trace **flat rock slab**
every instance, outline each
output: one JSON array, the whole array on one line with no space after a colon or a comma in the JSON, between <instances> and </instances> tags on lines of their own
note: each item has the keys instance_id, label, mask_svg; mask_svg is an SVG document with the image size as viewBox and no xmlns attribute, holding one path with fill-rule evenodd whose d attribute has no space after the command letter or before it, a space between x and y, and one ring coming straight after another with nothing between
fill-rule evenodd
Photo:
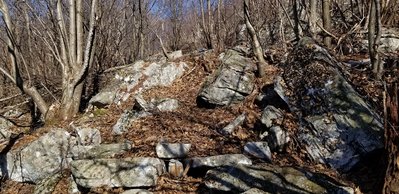
<instances>
[{"instance_id":1,"label":"flat rock slab","mask_svg":"<svg viewBox=\"0 0 399 194\"><path fill-rule=\"evenodd\" d=\"M249 165L227 166L214 169L208 171L205 178L205 185L212 191L221 191L233 193L238 193L247 191L255 188L270 193L289 193L312 194L316 193L319 194L325 193L348 194L354 193L354 189L337 185L329 181L331 179L324 175L315 174L302 170L289 167L280 167L269 164L259 164L257 165Z\"/></svg>"},{"instance_id":2,"label":"flat rock slab","mask_svg":"<svg viewBox=\"0 0 399 194\"><path fill-rule=\"evenodd\" d=\"M141 158L108 159L80 160L71 161L71 170L77 184L82 187L89 188L104 186L115 187L127 187L131 188L155 186L158 177L166 171L164 162L162 160L155 158L146 158Z\"/></svg>"},{"instance_id":3,"label":"flat rock slab","mask_svg":"<svg viewBox=\"0 0 399 194\"><path fill-rule=\"evenodd\" d=\"M159 158L165 158L169 159L178 158L182 158L186 157L191 147L191 144L170 143L158 143L156 147L156 153Z\"/></svg>"},{"instance_id":4,"label":"flat rock slab","mask_svg":"<svg viewBox=\"0 0 399 194\"><path fill-rule=\"evenodd\" d=\"M186 163L191 165L192 168L197 168L206 167L204 168L210 167L214 167L234 165L244 164L245 165L251 165L252 161L244 155L242 154L227 154L225 155L221 155L205 157L197 157L189 159L186 160Z\"/></svg>"},{"instance_id":5,"label":"flat rock slab","mask_svg":"<svg viewBox=\"0 0 399 194\"><path fill-rule=\"evenodd\" d=\"M245 96L249 95L252 91L254 87L254 77L253 71L255 66L251 59L247 58L243 56L238 52L233 50L228 50L223 58L223 62L219 69L209 76L201 89L197 98L197 104L200 106L208 107L229 105L236 102L244 100Z\"/></svg>"},{"instance_id":6,"label":"flat rock slab","mask_svg":"<svg viewBox=\"0 0 399 194\"><path fill-rule=\"evenodd\" d=\"M102 144L94 146L73 146L70 152L71 157L75 159L85 159L104 158L113 157L117 155L125 153L131 150L133 148L132 147L131 143L117 143L113 144Z\"/></svg>"}]
</instances>

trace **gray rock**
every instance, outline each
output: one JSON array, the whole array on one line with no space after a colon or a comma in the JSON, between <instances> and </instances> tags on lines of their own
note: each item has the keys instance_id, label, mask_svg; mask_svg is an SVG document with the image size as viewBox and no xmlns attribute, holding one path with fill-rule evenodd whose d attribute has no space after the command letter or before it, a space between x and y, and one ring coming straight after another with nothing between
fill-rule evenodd
<instances>
[{"instance_id":1,"label":"gray rock","mask_svg":"<svg viewBox=\"0 0 399 194\"><path fill-rule=\"evenodd\" d=\"M183 164L180 161L173 159L169 161L168 166L168 172L172 177L179 178L183 176L184 170Z\"/></svg>"},{"instance_id":2,"label":"gray rock","mask_svg":"<svg viewBox=\"0 0 399 194\"><path fill-rule=\"evenodd\" d=\"M99 130L94 128L84 127L76 127L75 130L77 134L77 137L79 145L99 145L101 142L101 134Z\"/></svg>"},{"instance_id":3,"label":"gray rock","mask_svg":"<svg viewBox=\"0 0 399 194\"><path fill-rule=\"evenodd\" d=\"M283 79L282 77L278 76L274 80L273 84L266 86L262 89L263 92L257 96L256 101L257 99L257 104L261 107L265 107L269 105L285 110L289 111L291 110L290 105L288 99L285 95L285 91L282 85Z\"/></svg>"},{"instance_id":4,"label":"gray rock","mask_svg":"<svg viewBox=\"0 0 399 194\"><path fill-rule=\"evenodd\" d=\"M130 123L140 118L141 118L152 115L151 114L151 113L143 111L136 111L132 110L134 111L125 111L120 117L117 121L117 122L112 128L112 133L116 135L120 135L128 131L128 126L129 128Z\"/></svg>"},{"instance_id":5,"label":"gray rock","mask_svg":"<svg viewBox=\"0 0 399 194\"><path fill-rule=\"evenodd\" d=\"M137 95L135 98L135 102L133 108L133 110L142 111L148 112L149 111L153 109L154 107L154 105L150 103L147 102L141 95Z\"/></svg>"},{"instance_id":6,"label":"gray rock","mask_svg":"<svg viewBox=\"0 0 399 194\"><path fill-rule=\"evenodd\" d=\"M192 168L211 167L216 167L228 165L236 165L240 164L247 165L251 165L252 161L244 155L242 154L227 154L225 155L221 155L205 157L197 157L186 160L187 165L189 163Z\"/></svg>"},{"instance_id":7,"label":"gray rock","mask_svg":"<svg viewBox=\"0 0 399 194\"><path fill-rule=\"evenodd\" d=\"M237 45L239 46L236 46L232 48L233 50L238 52L244 56L249 56L251 53L252 49L246 46L241 45Z\"/></svg>"},{"instance_id":8,"label":"gray rock","mask_svg":"<svg viewBox=\"0 0 399 194\"><path fill-rule=\"evenodd\" d=\"M24 113L24 112L21 108L13 107L12 109L4 113L3 116L7 118L19 117L23 115ZM4 109L7 109L7 107L4 107ZM0 118L0 120L3 119L5 118ZM1 124L1 120L0 122Z\"/></svg>"},{"instance_id":9,"label":"gray rock","mask_svg":"<svg viewBox=\"0 0 399 194\"><path fill-rule=\"evenodd\" d=\"M378 149L382 146L379 141L378 136L371 136L362 130L342 130L346 128L340 127L344 123L350 125L350 122L346 119L342 118L342 115L337 115L333 114L333 120L324 115L307 117L306 120L310 123L312 130L317 134L317 138L312 134L303 134L298 137L307 143L306 148L307 151L313 160L328 164L337 169L344 171L350 170L360 159L360 155L368 153L373 150ZM352 142L349 144L346 142Z\"/></svg>"},{"instance_id":10,"label":"gray rock","mask_svg":"<svg viewBox=\"0 0 399 194\"><path fill-rule=\"evenodd\" d=\"M140 93L155 86L169 86L172 82L183 74L187 66L186 64L182 62L178 64L174 63L165 63L163 62L159 63L155 62L150 64L148 67L144 66L144 61L139 61L131 65L123 66L117 68L113 68L105 71L106 73L110 73L114 74L113 79L109 80L107 85L96 95L88 102L92 105L100 108L114 103L118 104L122 101L126 101L133 94Z\"/></svg>"},{"instance_id":11,"label":"gray rock","mask_svg":"<svg viewBox=\"0 0 399 194\"><path fill-rule=\"evenodd\" d=\"M143 74L148 77L143 83L143 85L144 89L148 89L155 86L168 86L172 84L172 82L178 78L183 75L187 66L188 65L183 62L181 62L177 64L175 63L166 63L162 64L154 63L150 64L144 71Z\"/></svg>"},{"instance_id":12,"label":"gray rock","mask_svg":"<svg viewBox=\"0 0 399 194\"><path fill-rule=\"evenodd\" d=\"M256 188L251 188L253 189L250 189L240 194L271 194L268 192L266 192Z\"/></svg>"},{"instance_id":13,"label":"gray rock","mask_svg":"<svg viewBox=\"0 0 399 194\"><path fill-rule=\"evenodd\" d=\"M173 60L177 59L183 56L182 50L176 50L178 51L174 51L170 53L169 54L170 59Z\"/></svg>"},{"instance_id":14,"label":"gray rock","mask_svg":"<svg viewBox=\"0 0 399 194\"><path fill-rule=\"evenodd\" d=\"M243 165L233 166L226 166L213 169L208 171L205 178L205 185L213 191L221 191L233 193L238 193L247 191L254 188L270 193L294 193L309 194L316 193L320 194L324 193L347 194L354 193L353 189L341 186L329 181L332 179L326 176L327 175L316 174L300 169L289 167L280 167L269 164L259 164L257 165L253 165L247 166Z\"/></svg>"},{"instance_id":15,"label":"gray rock","mask_svg":"<svg viewBox=\"0 0 399 194\"><path fill-rule=\"evenodd\" d=\"M116 91L103 91L99 93L91 98L89 103L94 106L100 108L102 108L108 105L113 103L115 98L116 98Z\"/></svg>"},{"instance_id":16,"label":"gray rock","mask_svg":"<svg viewBox=\"0 0 399 194\"><path fill-rule=\"evenodd\" d=\"M69 185L68 189L68 193L71 194L81 194L81 192L79 190L78 186L75 181L72 175L68 178Z\"/></svg>"},{"instance_id":17,"label":"gray rock","mask_svg":"<svg viewBox=\"0 0 399 194\"><path fill-rule=\"evenodd\" d=\"M61 170L61 169L66 167L66 156L70 146L70 134L62 129L53 129L52 131L42 136L24 147L8 152L6 156L4 155L0 156L1 175L15 181L22 182L30 182L37 183Z\"/></svg>"},{"instance_id":18,"label":"gray rock","mask_svg":"<svg viewBox=\"0 0 399 194\"><path fill-rule=\"evenodd\" d=\"M53 193L54 190L58 183L61 179L62 177L61 173L57 173L53 175L44 179L38 183L33 192L33 194L48 194Z\"/></svg>"},{"instance_id":19,"label":"gray rock","mask_svg":"<svg viewBox=\"0 0 399 194\"><path fill-rule=\"evenodd\" d=\"M244 100L244 98L252 92L254 87L254 77L253 70L256 68L252 60L241 55L236 51L232 50L228 50L225 55L223 62L219 69L210 76L202 87L197 98L197 104L200 106L210 107L217 106L222 106L229 105L236 102Z\"/></svg>"},{"instance_id":20,"label":"gray rock","mask_svg":"<svg viewBox=\"0 0 399 194\"><path fill-rule=\"evenodd\" d=\"M387 37L386 34L384 38L383 36L380 40L380 42L381 44L379 49L384 52L394 52L399 51L399 37L391 37L388 35ZM363 40L362 43L365 50L369 49L368 48L368 40Z\"/></svg>"},{"instance_id":21,"label":"gray rock","mask_svg":"<svg viewBox=\"0 0 399 194\"><path fill-rule=\"evenodd\" d=\"M131 190L127 190L121 193L122 194L152 194L154 193L144 189L129 189Z\"/></svg>"},{"instance_id":22,"label":"gray rock","mask_svg":"<svg viewBox=\"0 0 399 194\"><path fill-rule=\"evenodd\" d=\"M0 144L5 142L9 141L10 137L12 133L8 129L14 125L9 121L1 117L0 118Z\"/></svg>"},{"instance_id":23,"label":"gray rock","mask_svg":"<svg viewBox=\"0 0 399 194\"><path fill-rule=\"evenodd\" d=\"M280 110L274 107L269 105L263 111L261 117L261 123L265 125L267 128L271 128L273 125L273 121L277 122L277 123L281 124L284 118L283 112Z\"/></svg>"},{"instance_id":24,"label":"gray rock","mask_svg":"<svg viewBox=\"0 0 399 194\"><path fill-rule=\"evenodd\" d=\"M248 142L244 147L244 152L247 154L257 158L264 159L270 161L272 160L272 157L270 149L267 142Z\"/></svg>"},{"instance_id":25,"label":"gray rock","mask_svg":"<svg viewBox=\"0 0 399 194\"><path fill-rule=\"evenodd\" d=\"M131 143L128 142L124 143L104 144L102 144L94 146L73 146L70 153L72 158L77 159L84 159L103 158L114 157L114 156L122 154L127 152L131 150L133 148L132 147Z\"/></svg>"},{"instance_id":26,"label":"gray rock","mask_svg":"<svg viewBox=\"0 0 399 194\"><path fill-rule=\"evenodd\" d=\"M123 159L105 159L83 160L76 160L71 162L71 170L77 184L82 187L89 188L104 186L115 187L128 187L132 188L139 187L148 187L155 186L158 177L166 171L164 162L162 160L155 158L125 158Z\"/></svg>"},{"instance_id":27,"label":"gray rock","mask_svg":"<svg viewBox=\"0 0 399 194\"><path fill-rule=\"evenodd\" d=\"M246 118L246 114L242 114L236 118L230 123L225 127L221 129L219 129L219 132L224 135L229 135L233 134L234 130L239 126L241 126L244 122Z\"/></svg>"},{"instance_id":28,"label":"gray rock","mask_svg":"<svg viewBox=\"0 0 399 194\"><path fill-rule=\"evenodd\" d=\"M384 147L383 142L383 134L384 129L380 117L373 111L365 100L355 90L336 67L341 65L336 59L329 54L327 50L321 47L308 38L300 40L298 45L290 55L290 60L293 64L288 64L285 68L285 80L292 93L290 97L290 101L295 108L296 115L301 115L301 120L306 120L296 134L299 140L311 158L316 161L327 164L341 171L346 171L352 168L359 160L363 156L373 151ZM307 56L300 53L309 53Z\"/></svg>"},{"instance_id":29,"label":"gray rock","mask_svg":"<svg viewBox=\"0 0 399 194\"><path fill-rule=\"evenodd\" d=\"M166 98L156 102L155 105L158 111L165 112L172 111L176 110L179 106L179 101L175 99Z\"/></svg>"},{"instance_id":30,"label":"gray rock","mask_svg":"<svg viewBox=\"0 0 399 194\"><path fill-rule=\"evenodd\" d=\"M158 143L156 147L156 153L159 158L169 158L167 159L176 158L182 158L186 157L191 147L191 144L170 143Z\"/></svg>"},{"instance_id":31,"label":"gray rock","mask_svg":"<svg viewBox=\"0 0 399 194\"><path fill-rule=\"evenodd\" d=\"M273 150L277 150L283 148L285 144L287 144L290 140L290 138L288 132L287 132L280 127L278 126L274 126L269 129L269 134L266 139L267 139L268 142L271 149Z\"/></svg>"}]
</instances>

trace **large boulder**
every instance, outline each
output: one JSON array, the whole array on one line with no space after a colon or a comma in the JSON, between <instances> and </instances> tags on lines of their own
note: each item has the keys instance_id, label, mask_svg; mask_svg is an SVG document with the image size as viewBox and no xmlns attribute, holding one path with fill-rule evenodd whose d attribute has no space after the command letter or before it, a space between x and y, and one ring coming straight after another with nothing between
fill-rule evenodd
<instances>
[{"instance_id":1,"label":"large boulder","mask_svg":"<svg viewBox=\"0 0 399 194\"><path fill-rule=\"evenodd\" d=\"M342 75L340 70L341 64L323 48L316 44L310 38L303 38L298 44L289 58L288 63L284 68L284 78L290 94L289 100L294 112L304 120L303 125L298 131L297 135L302 142L309 155L313 160L328 164L337 169L345 171L350 169L359 161L360 157L377 149L383 148L383 126L379 117L369 106L365 100L359 95Z\"/></svg>"},{"instance_id":2,"label":"large boulder","mask_svg":"<svg viewBox=\"0 0 399 194\"><path fill-rule=\"evenodd\" d=\"M166 172L166 168L164 163L162 160L155 158L124 158L122 159L105 159L83 160L76 160L71 162L71 170L75 180L78 185L85 188L91 188L104 186L115 187L126 187L131 188L155 186L159 176Z\"/></svg>"},{"instance_id":3,"label":"large boulder","mask_svg":"<svg viewBox=\"0 0 399 194\"><path fill-rule=\"evenodd\" d=\"M324 175L316 174L305 170L288 167L281 167L270 164L258 164L256 165L247 165L225 166L214 169L208 171L205 178L205 185L212 191L235 193L241 193L255 188L270 193L290 193L311 194L315 193L322 194L322 193L349 194L354 193L354 189L338 185L337 183L331 182L331 178Z\"/></svg>"},{"instance_id":4,"label":"large boulder","mask_svg":"<svg viewBox=\"0 0 399 194\"><path fill-rule=\"evenodd\" d=\"M243 56L238 52L234 50L228 50L223 58L222 65L211 75L207 79L201 89L197 98L197 104L201 106L209 107L230 105L232 103L244 100L244 98L252 92L254 87L254 73L255 66L251 59L247 58Z\"/></svg>"},{"instance_id":5,"label":"large boulder","mask_svg":"<svg viewBox=\"0 0 399 194\"><path fill-rule=\"evenodd\" d=\"M23 147L11 151L0 157L1 176L10 178L12 180L20 182L30 182L37 183L59 171L66 167L67 162L66 158L70 143L70 134L66 131L62 129L53 129L52 131L44 135Z\"/></svg>"}]
</instances>

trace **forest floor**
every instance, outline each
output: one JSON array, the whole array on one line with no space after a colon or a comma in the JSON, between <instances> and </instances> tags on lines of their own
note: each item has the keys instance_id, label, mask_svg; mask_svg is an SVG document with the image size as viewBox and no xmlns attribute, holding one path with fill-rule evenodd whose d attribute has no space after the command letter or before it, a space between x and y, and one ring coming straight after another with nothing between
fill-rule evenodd
<instances>
[{"instance_id":1,"label":"forest floor","mask_svg":"<svg viewBox=\"0 0 399 194\"><path fill-rule=\"evenodd\" d=\"M211 54L201 60L186 56L177 60L184 61L189 67L185 74L169 87L152 88L143 94L144 99L148 100L152 99L169 98L176 99L181 103L177 111L157 113L134 122L129 132L119 136L111 135L112 127L124 111L133 107L134 101L128 101L120 106L112 105L106 109L96 110L78 115L74 121L74 125L88 125L101 131L102 143L110 143L121 142L129 140L133 145L134 150L118 157L141 156L156 157L155 146L161 139L170 143L191 143L192 147L189 153L189 157L221 154L241 153L245 142L259 140L259 131L256 122L261 115L262 109L254 104L257 90L243 102L233 106L208 109L197 107L196 97L206 77L212 73L219 65L216 54ZM380 186L384 172L381 172L381 164L382 155L378 153L367 162L360 163L352 173L341 174L324 165L312 163L305 155L305 151L300 149L296 144L292 143L279 153L274 153L272 163L284 166L293 166L302 167L315 172L321 172L346 185L358 188L357 193L374 193ZM380 82L370 78L371 72L369 66L359 69L347 68L347 77L355 87L372 105L382 115L382 96L383 86ZM202 182L202 178L188 174L180 179L175 179L167 175L163 175L155 188L149 190L156 193L190 193L197 192ZM23 145L34 140L42 134L54 128L69 126L69 122L60 121L50 123L32 132L26 133L17 143L14 149L19 145ZM34 185L26 183L18 183L6 180L1 182L1 193L32 193ZM232 137L227 137L220 134L215 130L224 127L243 112L247 113L248 117L244 124L236 130ZM64 177L58 184L54 193L68 193L70 171L63 172ZM390 82L397 81L398 73L398 60L395 65L387 67L385 78ZM258 87L272 83L274 78L280 71L266 72L266 79L257 80ZM122 193L122 188L115 189L103 187L90 190L89 193ZM290 119L285 123L285 127L292 128L296 127L294 115L287 115ZM368 56L346 56L339 59L343 61L351 59L358 60ZM15 119L16 124L29 122ZM88 115L93 114L97 115L91 119ZM26 132L30 128L23 128ZM71 132L74 130L66 128Z\"/></svg>"}]
</instances>

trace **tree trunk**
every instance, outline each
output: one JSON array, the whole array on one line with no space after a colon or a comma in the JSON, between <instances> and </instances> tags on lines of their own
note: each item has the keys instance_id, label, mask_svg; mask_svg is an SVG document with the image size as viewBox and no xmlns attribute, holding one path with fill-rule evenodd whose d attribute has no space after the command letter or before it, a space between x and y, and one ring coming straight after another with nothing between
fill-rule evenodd
<instances>
[{"instance_id":1,"label":"tree trunk","mask_svg":"<svg viewBox=\"0 0 399 194\"><path fill-rule=\"evenodd\" d=\"M217 39L217 43L218 41L217 46L219 52L223 47L222 43L223 43L221 35L221 8L222 0L218 0L217 9L217 33L216 31Z\"/></svg>"},{"instance_id":2,"label":"tree trunk","mask_svg":"<svg viewBox=\"0 0 399 194\"><path fill-rule=\"evenodd\" d=\"M293 0L293 7L292 7L294 15L294 31L296 38L296 40L299 40L302 36L302 29L300 25L300 17L298 11L298 4L297 0Z\"/></svg>"},{"instance_id":3,"label":"tree trunk","mask_svg":"<svg viewBox=\"0 0 399 194\"><path fill-rule=\"evenodd\" d=\"M380 43L381 31L380 4L379 0L372 0L370 7L370 11L368 27L369 32L368 35L369 46L368 44L371 64L372 64L373 72L378 79L381 79L382 75L383 68L378 51L378 48Z\"/></svg>"},{"instance_id":4,"label":"tree trunk","mask_svg":"<svg viewBox=\"0 0 399 194\"><path fill-rule=\"evenodd\" d=\"M166 49L160 36L156 33L155 34L159 41L164 55L168 60L171 59L170 55L168 54L167 49Z\"/></svg>"},{"instance_id":5,"label":"tree trunk","mask_svg":"<svg viewBox=\"0 0 399 194\"><path fill-rule=\"evenodd\" d=\"M258 40L257 35L250 21L249 15L248 0L244 0L244 14L246 26L250 35L252 44L252 48L257 59L258 60L257 65L258 71L257 76L260 77L264 77L265 75L265 66L267 65L265 60L263 56L263 51L261 46Z\"/></svg>"},{"instance_id":6,"label":"tree trunk","mask_svg":"<svg viewBox=\"0 0 399 194\"><path fill-rule=\"evenodd\" d=\"M323 0L322 6L323 18L323 27L326 31L330 32L331 28L331 23L330 6L330 0ZM324 36L324 43L326 47L330 48L331 46L331 37L325 33Z\"/></svg>"},{"instance_id":7,"label":"tree trunk","mask_svg":"<svg viewBox=\"0 0 399 194\"><path fill-rule=\"evenodd\" d=\"M309 3L309 26L310 32L314 40L316 38L317 30L317 0L310 0Z\"/></svg>"},{"instance_id":8,"label":"tree trunk","mask_svg":"<svg viewBox=\"0 0 399 194\"><path fill-rule=\"evenodd\" d=\"M209 41L210 47L210 49L213 49L214 47L214 41L215 43L214 38L215 40L213 25L213 21L212 12L211 1L209 0L207 0L207 4L208 18L208 28L209 32L208 34L209 38L208 38L210 42Z\"/></svg>"},{"instance_id":9,"label":"tree trunk","mask_svg":"<svg viewBox=\"0 0 399 194\"><path fill-rule=\"evenodd\" d=\"M212 46L209 34L209 29L207 28L208 26L205 21L205 19L204 4L203 0L199 0L200 4L201 16L201 25L203 32L204 37L205 39L206 45L208 49L212 48Z\"/></svg>"}]
</instances>

